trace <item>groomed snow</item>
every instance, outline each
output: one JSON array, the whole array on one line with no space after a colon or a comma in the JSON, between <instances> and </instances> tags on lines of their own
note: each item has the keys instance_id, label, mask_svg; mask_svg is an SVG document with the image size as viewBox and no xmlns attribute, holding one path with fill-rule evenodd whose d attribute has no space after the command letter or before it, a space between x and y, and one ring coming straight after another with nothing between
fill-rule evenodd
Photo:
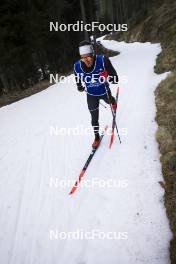
<instances>
[{"instance_id":1,"label":"groomed snow","mask_svg":"<svg viewBox=\"0 0 176 264\"><path fill-rule=\"evenodd\" d=\"M50 135L51 126L61 128L90 127L90 115L87 108L85 93L78 93L75 84L55 84L44 91L0 109L0 240L0 255L1 263L6 264L123 264L169 264L169 242L171 235L163 201L164 192L158 182L163 180L158 148L155 138L155 134L157 127L155 120L155 104L154 91L157 85L168 74L156 75L153 70L157 55L161 51L160 44L140 43L128 44L121 42L102 40L103 46L121 52L119 56L112 57L111 60L120 77L120 83L119 106L117 116L117 122L121 132L122 145L120 145L117 136L111 150L108 149L110 135L105 135L101 146L86 173L83 182L87 180L105 183L110 179L116 181L119 185L114 188L100 188L97 183L94 188L79 187L74 195L68 196L71 185L64 188L54 185L53 181L75 181L90 152L90 147L93 139L93 135ZM111 231L119 235L118 239L57 239L56 234L63 231L62 236L69 234L66 232L76 231L85 235L86 232L92 232L96 230L106 236ZM107 124L111 125L111 114L109 108L100 107L100 118L102 127ZM116 85L111 85L112 94L115 94ZM125 83L123 79L129 80Z\"/></svg>"}]
</instances>

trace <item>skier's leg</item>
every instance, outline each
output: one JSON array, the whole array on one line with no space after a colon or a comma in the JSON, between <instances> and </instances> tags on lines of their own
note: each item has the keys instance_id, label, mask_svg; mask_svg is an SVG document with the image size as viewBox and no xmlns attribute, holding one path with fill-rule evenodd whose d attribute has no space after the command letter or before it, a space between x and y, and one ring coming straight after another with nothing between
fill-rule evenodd
<instances>
[{"instance_id":1,"label":"skier's leg","mask_svg":"<svg viewBox=\"0 0 176 264\"><path fill-rule=\"evenodd\" d=\"M108 105L109 103L108 97L109 95L110 102L111 104L115 103L115 98L112 96L111 91L110 89L107 89L108 93L108 95L106 94L101 97L102 101L103 99Z\"/></svg>"},{"instance_id":2,"label":"skier's leg","mask_svg":"<svg viewBox=\"0 0 176 264\"><path fill-rule=\"evenodd\" d=\"M87 100L88 108L90 112L91 116L91 123L93 127L95 136L95 138L99 138L99 98L96 96L92 96L88 94L87 95Z\"/></svg>"},{"instance_id":3,"label":"skier's leg","mask_svg":"<svg viewBox=\"0 0 176 264\"><path fill-rule=\"evenodd\" d=\"M105 101L108 105L109 104L109 100L110 100L110 104L111 104L114 111L117 107L116 101L114 97L112 96L111 91L109 88L107 89L108 95L106 94L101 97L101 99Z\"/></svg>"}]
</instances>

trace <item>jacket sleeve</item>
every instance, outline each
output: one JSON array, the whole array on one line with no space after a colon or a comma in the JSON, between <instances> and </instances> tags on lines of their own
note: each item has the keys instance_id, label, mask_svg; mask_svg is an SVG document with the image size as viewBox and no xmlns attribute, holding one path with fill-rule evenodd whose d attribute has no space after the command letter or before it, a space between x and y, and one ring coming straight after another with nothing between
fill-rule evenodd
<instances>
[{"instance_id":1,"label":"jacket sleeve","mask_svg":"<svg viewBox=\"0 0 176 264\"><path fill-rule=\"evenodd\" d=\"M84 87L82 85L81 79L80 79L75 70L74 68L74 71L75 79L78 91L84 91Z\"/></svg>"},{"instance_id":2,"label":"jacket sleeve","mask_svg":"<svg viewBox=\"0 0 176 264\"><path fill-rule=\"evenodd\" d=\"M116 71L112 65L112 64L108 57L105 56L104 59L104 63L105 69L108 73L109 77L109 81L114 84L118 83L119 79L118 78L117 72Z\"/></svg>"}]
</instances>

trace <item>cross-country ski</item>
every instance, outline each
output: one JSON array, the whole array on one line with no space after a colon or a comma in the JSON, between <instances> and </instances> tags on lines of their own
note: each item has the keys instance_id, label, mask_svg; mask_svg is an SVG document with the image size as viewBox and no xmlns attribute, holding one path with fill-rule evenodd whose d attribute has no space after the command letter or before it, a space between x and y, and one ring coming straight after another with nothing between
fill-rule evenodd
<instances>
[{"instance_id":1,"label":"cross-country ski","mask_svg":"<svg viewBox=\"0 0 176 264\"><path fill-rule=\"evenodd\" d=\"M108 126L106 126L104 130L100 136L100 142L98 146L93 148L92 149L92 150L82 170L81 171L79 176L71 190L69 194L73 194L76 190L84 175L87 169L87 168L89 165L96 152L99 147L102 140L107 130Z\"/></svg>"}]
</instances>

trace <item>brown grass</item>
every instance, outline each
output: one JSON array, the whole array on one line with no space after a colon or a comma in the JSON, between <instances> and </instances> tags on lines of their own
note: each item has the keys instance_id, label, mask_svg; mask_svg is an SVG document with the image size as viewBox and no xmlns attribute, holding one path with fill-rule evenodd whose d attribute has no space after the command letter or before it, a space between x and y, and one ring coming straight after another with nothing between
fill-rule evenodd
<instances>
[{"instance_id":1,"label":"brown grass","mask_svg":"<svg viewBox=\"0 0 176 264\"><path fill-rule=\"evenodd\" d=\"M50 81L43 80L45 81L41 81L33 86L29 88L24 90L12 91L7 94L4 94L0 96L0 107L2 107L4 106L20 100L32 95L46 89L47 88L51 85L53 85L48 82Z\"/></svg>"},{"instance_id":2,"label":"brown grass","mask_svg":"<svg viewBox=\"0 0 176 264\"><path fill-rule=\"evenodd\" d=\"M170 226L173 234L173 238L170 243L170 251L171 263L174 264L176 263L176 72L173 72L170 76L160 83L155 92L156 98L156 103L157 109L156 120L158 124L158 129L156 134L156 138L159 144L160 151L162 155L161 154L162 171L164 178L165 184L164 182L165 188L165 205L167 214L170 222Z\"/></svg>"}]
</instances>

